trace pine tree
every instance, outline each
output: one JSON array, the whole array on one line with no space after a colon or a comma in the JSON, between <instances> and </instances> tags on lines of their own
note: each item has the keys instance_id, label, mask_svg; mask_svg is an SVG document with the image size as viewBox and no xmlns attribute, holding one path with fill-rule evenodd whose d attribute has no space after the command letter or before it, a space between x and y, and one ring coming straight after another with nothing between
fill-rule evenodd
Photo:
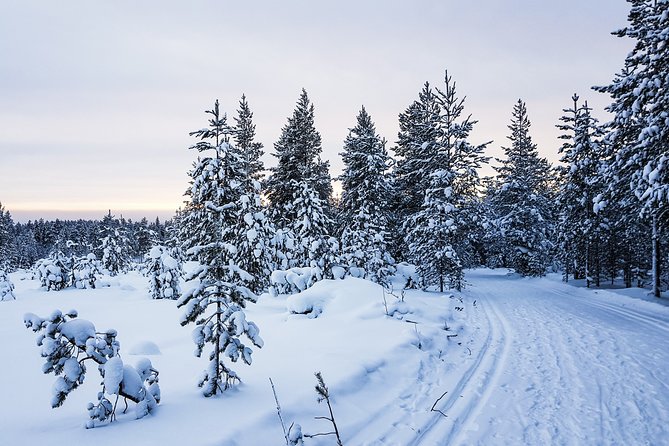
<instances>
[{"instance_id":1,"label":"pine tree","mask_svg":"<svg viewBox=\"0 0 669 446\"><path fill-rule=\"evenodd\" d=\"M255 141L256 127L253 121L253 114L246 99L245 95L242 95L235 119L235 125L233 130L235 143L236 148L243 154L244 162L244 176L257 181L261 180L263 176L264 168L261 158L264 153L262 143Z\"/></svg>"},{"instance_id":2,"label":"pine tree","mask_svg":"<svg viewBox=\"0 0 669 446\"><path fill-rule=\"evenodd\" d=\"M16 246L14 242L15 233L13 220L9 211L5 210L4 206L0 202L0 268L9 270L13 265L13 260L16 256Z\"/></svg>"},{"instance_id":3,"label":"pine tree","mask_svg":"<svg viewBox=\"0 0 669 446\"><path fill-rule=\"evenodd\" d=\"M669 225L669 151L667 147L669 139L669 122L666 117L669 103L669 35L666 31L669 26L669 2L665 0L629 0L631 7L628 19L630 25L614 33L620 37L629 37L635 40L635 47L625 60L623 69L611 85L596 88L612 96L614 103L607 109L615 115L610 137L616 150L611 177L626 178L632 193L638 200L640 214L650 223L651 229L653 276L653 294L660 298L661 288L660 279L663 260L661 245L664 233Z\"/></svg>"},{"instance_id":4,"label":"pine tree","mask_svg":"<svg viewBox=\"0 0 669 446\"><path fill-rule=\"evenodd\" d=\"M315 190L324 206L328 205L331 198L332 187L328 170L329 163L321 160L321 137L314 125L314 106L310 101L306 91L303 90L292 116L288 119L288 123L283 127L281 136L274 146L275 151L274 155L278 160L277 166L270 169L271 173L266 182L266 194L269 201L271 215L277 228L286 228L292 225L301 211L295 207L294 199L302 193L300 181L305 181L311 189Z\"/></svg>"},{"instance_id":5,"label":"pine tree","mask_svg":"<svg viewBox=\"0 0 669 446\"><path fill-rule=\"evenodd\" d=\"M255 135L255 126L252 121L253 115L246 100L245 95L241 98L235 120L236 124L233 130L236 142L235 149L239 151L240 167L240 187L239 212L243 217L239 227L237 237L241 243L237 257L239 266L254 278L246 285L255 293L261 293L269 287L269 277L274 268L272 260L272 242L275 231L266 215L266 210L262 203L261 196L261 185L260 180L264 170L264 166L260 158L263 153L262 144L254 141Z\"/></svg>"},{"instance_id":6,"label":"pine tree","mask_svg":"<svg viewBox=\"0 0 669 446\"><path fill-rule=\"evenodd\" d=\"M124 364L119 354L120 344L116 338L117 334L116 330L111 329L104 332L97 332L94 324L86 320L78 319L76 310L71 310L65 315L59 310L55 310L49 317L43 318L31 313L24 314L24 325L38 334L37 345L41 347L41 356L46 359L41 369L45 373L53 373L57 378L53 386L51 404L53 408L60 407L71 392L83 384L87 368L87 362L95 364L100 374L102 389L97 395L97 404L89 403L87 408L90 419L86 424L86 428L92 428L99 424L112 422L115 418L116 403L119 397L123 397L125 401L130 400L136 403L135 414L137 419L144 417L155 409L160 400L160 389L158 383L158 372L147 358L142 358L135 367L128 364Z\"/></svg>"},{"instance_id":7,"label":"pine tree","mask_svg":"<svg viewBox=\"0 0 669 446\"><path fill-rule=\"evenodd\" d=\"M317 192L307 181L299 181L295 186L297 191L293 201L297 214L291 228L294 237L295 255L294 259L298 266L308 266L319 270L316 275L320 278L326 277L331 278L331 268L337 261L337 242L327 235L328 228L332 227L332 223L325 211L324 205Z\"/></svg>"},{"instance_id":8,"label":"pine tree","mask_svg":"<svg viewBox=\"0 0 669 446\"><path fill-rule=\"evenodd\" d=\"M532 141L529 132L530 124L525 103L520 99L514 106L510 128L512 134L508 137L511 142L509 147L503 148L507 159L498 160L502 165L497 168L499 185L493 200L493 206L498 217L498 225L504 238L504 265L512 268L518 273L525 276L543 276L550 261L552 229L554 217L554 210L552 206L551 189L552 170L547 160L539 157L536 145Z\"/></svg>"},{"instance_id":9,"label":"pine tree","mask_svg":"<svg viewBox=\"0 0 669 446\"><path fill-rule=\"evenodd\" d=\"M425 198L425 192L429 187L430 178L424 174L428 164L439 133L439 111L440 107L436 95L427 81L419 93L419 98L410 105L404 112L399 115L399 129L397 145L394 150L398 158L391 175L393 196L391 203L390 232L395 235L391 240L390 252L396 260L408 260L409 257L402 226L407 220L420 211Z\"/></svg>"},{"instance_id":10,"label":"pine tree","mask_svg":"<svg viewBox=\"0 0 669 446\"><path fill-rule=\"evenodd\" d=\"M164 246L157 245L152 247L147 256L146 263L147 274L149 278L149 293L153 299L178 299L181 295L180 279L183 274L183 268L180 259L173 257L170 253L171 249Z\"/></svg>"},{"instance_id":11,"label":"pine tree","mask_svg":"<svg viewBox=\"0 0 669 446\"><path fill-rule=\"evenodd\" d=\"M75 287L81 289L88 288L92 289L96 288L97 275L101 274L100 267L100 263L92 252L87 255L76 259L75 259L72 267L70 283Z\"/></svg>"},{"instance_id":12,"label":"pine tree","mask_svg":"<svg viewBox=\"0 0 669 446\"><path fill-rule=\"evenodd\" d=\"M100 236L98 249L98 255L101 260L102 268L106 270L110 275L114 276L126 270L130 263L130 255L128 251L128 240L123 223L114 217L110 211L102 220L100 228Z\"/></svg>"},{"instance_id":13,"label":"pine tree","mask_svg":"<svg viewBox=\"0 0 669 446\"><path fill-rule=\"evenodd\" d=\"M344 143L344 150L341 154L345 169L339 179L342 185L342 194L338 219L341 230L341 242L342 258L349 268L360 268L365 271L365 276L374 282L385 283L392 272L392 266L394 262L389 253L387 247L389 216L389 201L391 197L391 189L387 173L391 161L385 148L385 142L377 133L371 118L363 106L357 117L357 125L351 129Z\"/></svg>"},{"instance_id":14,"label":"pine tree","mask_svg":"<svg viewBox=\"0 0 669 446\"><path fill-rule=\"evenodd\" d=\"M201 356L206 343L211 344L212 350L209 355L209 365L198 385L203 388L203 394L208 397L228 389L239 377L225 362L225 357L235 363L240 357L247 365L251 363L251 349L242 343L241 337L244 333L252 343L260 348L263 342L259 335L259 329L253 322L247 321L244 311L247 302L255 302L257 297L246 285L254 279L239 266L238 257L241 244L239 229L244 216L240 210L241 195L239 189L242 164L239 154L230 143L231 130L227 125L226 116L221 114L217 100L212 110L206 112L211 115L209 127L190 133L200 140L191 148L207 155L198 159L190 173L191 185L186 194L190 200L186 217L190 226L187 254L191 260L197 260L200 266L187 276L186 280L199 279L199 286L185 293L178 301L178 307L185 307L185 313L180 324L196 323L193 338L197 346L196 355Z\"/></svg>"},{"instance_id":15,"label":"pine tree","mask_svg":"<svg viewBox=\"0 0 669 446\"><path fill-rule=\"evenodd\" d=\"M557 127L565 133L560 138L565 141L560 150L562 166L558 168L560 179L560 189L558 193L558 204L560 211L558 227L558 234L565 281L571 274L576 278L585 277L587 286L593 282L599 288L603 271L603 256L609 225L604 212L594 212L594 200L605 190L600 175L604 153L603 145L600 141L603 133L586 102L582 105L578 104L579 97L575 94L572 98L573 104L572 108L564 110L565 114L561 119L562 123Z\"/></svg>"},{"instance_id":16,"label":"pine tree","mask_svg":"<svg viewBox=\"0 0 669 446\"><path fill-rule=\"evenodd\" d=\"M14 285L9 278L5 270L0 268L0 301L10 300L15 300L16 298L14 291Z\"/></svg>"},{"instance_id":17,"label":"pine tree","mask_svg":"<svg viewBox=\"0 0 669 446\"><path fill-rule=\"evenodd\" d=\"M475 224L474 213L477 209L479 191L481 184L477 170L488 159L482 154L487 144L473 145L467 141L475 123L470 117L462 118L464 100L457 97L455 84L446 72L444 91L436 89L436 101L439 107L436 119L429 119L437 124L434 140L422 143L431 150L423 154L423 166L419 172L414 174L429 179L421 208L405 224L406 238L412 260L416 264L424 286L437 285L442 292L446 284L459 290L463 283L462 258L471 253L467 230Z\"/></svg>"}]
</instances>

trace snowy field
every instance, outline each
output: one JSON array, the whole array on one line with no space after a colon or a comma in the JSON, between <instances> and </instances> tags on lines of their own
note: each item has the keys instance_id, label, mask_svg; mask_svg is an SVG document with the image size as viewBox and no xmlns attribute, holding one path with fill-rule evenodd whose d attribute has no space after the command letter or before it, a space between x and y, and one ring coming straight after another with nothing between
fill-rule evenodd
<instances>
[{"instance_id":1,"label":"snowy field","mask_svg":"<svg viewBox=\"0 0 669 446\"><path fill-rule=\"evenodd\" d=\"M285 444L269 379L273 379L286 423L298 422L305 433L314 434L332 430L327 421L313 419L327 414L327 406L316 401L314 372L321 371L331 392L335 417L345 445L545 444L587 444L656 445L669 444L669 307L607 291L584 290L549 279L520 279L500 270L476 270L467 272L468 288L460 294L407 291L403 302L385 293L379 286L356 278L320 282L310 289L292 297L264 295L247 309L248 319L258 324L266 346L254 350L252 366L234 365L244 383L221 397L203 398L195 385L207 361L193 356L192 326L180 327L181 313L174 301L149 299L145 278L135 273L120 276L109 288L42 292L38 282L12 274L18 300L0 303L0 354L4 361L0 374L0 444L191 445L276 445ZM70 395L62 408L50 409L53 375L44 375L34 333L23 326L24 312L47 316L55 309L77 309L80 318L92 321L99 331L116 328L124 362L133 363L145 355L159 371L162 400L156 413L136 421L131 409L108 426L85 430L87 402L95 400L99 382L96 370L89 370L86 383ZM306 445L332 445L333 436L305 439ZM321 310L319 315L290 314L289 310L314 307Z\"/></svg>"}]
</instances>

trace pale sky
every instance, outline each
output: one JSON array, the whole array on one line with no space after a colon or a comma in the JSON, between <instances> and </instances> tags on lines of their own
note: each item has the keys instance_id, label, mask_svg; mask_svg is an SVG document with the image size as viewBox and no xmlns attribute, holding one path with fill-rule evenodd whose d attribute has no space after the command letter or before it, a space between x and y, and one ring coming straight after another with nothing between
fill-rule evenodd
<instances>
[{"instance_id":1,"label":"pale sky","mask_svg":"<svg viewBox=\"0 0 669 446\"><path fill-rule=\"evenodd\" d=\"M473 144L493 140L487 155L501 156L513 105L518 98L525 99L533 126L531 134L541 154L555 163L560 144L555 126L575 91L595 107L595 115L606 121L603 108L610 100L589 87L608 83L620 69L632 43L609 34L626 24L628 5L624 0L461 0L213 1L0 0L0 201L18 222L36 218L101 218L107 210L132 218L168 218L182 203L191 164L198 154L187 149L194 141L187 132L206 126L205 111L218 99L231 116L244 92L255 115L258 138L265 146L267 165L275 160L269 155L304 86L316 107L316 126L323 138L323 158L331 160L333 177L341 172L340 150L362 104L392 148L397 138L397 115L409 106L426 80L440 87L446 68L456 82L459 95L467 97L464 111L479 121L472 136Z\"/></svg>"}]
</instances>

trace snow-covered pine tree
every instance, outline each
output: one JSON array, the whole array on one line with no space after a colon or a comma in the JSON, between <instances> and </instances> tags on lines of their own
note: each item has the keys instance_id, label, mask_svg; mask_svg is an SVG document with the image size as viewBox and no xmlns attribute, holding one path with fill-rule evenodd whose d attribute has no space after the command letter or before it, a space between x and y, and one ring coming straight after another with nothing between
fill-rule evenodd
<instances>
[{"instance_id":1,"label":"snow-covered pine tree","mask_svg":"<svg viewBox=\"0 0 669 446\"><path fill-rule=\"evenodd\" d=\"M427 81L419 93L419 98L415 101L403 112L399 116L399 127L398 140L394 150L397 158L395 166L391 173L392 196L390 220L390 252L395 259L404 261L409 260L409 252L402 226L409 218L419 212L423 204L430 180L425 174L425 169L430 159L439 131L439 105L436 95Z\"/></svg>"},{"instance_id":2,"label":"snow-covered pine tree","mask_svg":"<svg viewBox=\"0 0 669 446\"><path fill-rule=\"evenodd\" d=\"M592 283L599 288L603 272L603 261L609 225L604 212L594 212L594 199L602 193L605 187L600 176L604 152L601 140L603 133L586 102L579 105L579 96L575 94L572 97L573 104L571 108L563 110L565 115L560 119L562 123L557 126L564 133L559 137L565 141L560 149L562 166L558 167L560 181L557 201L559 210L557 235L560 255L564 271L564 280L568 280L570 273L576 279L585 277L587 286Z\"/></svg>"},{"instance_id":3,"label":"snow-covered pine tree","mask_svg":"<svg viewBox=\"0 0 669 446\"><path fill-rule=\"evenodd\" d=\"M322 278L332 278L332 266L338 262L338 242L328 235L328 228L333 226L332 222L325 211L325 207L317 192L308 181L299 181L294 187L297 191L293 201L297 214L291 228L294 235L295 256L294 260L299 265L318 269L315 277Z\"/></svg>"},{"instance_id":4,"label":"snow-covered pine tree","mask_svg":"<svg viewBox=\"0 0 669 446\"><path fill-rule=\"evenodd\" d=\"M89 288L94 289L96 286L97 275L101 273L99 261L93 253L89 253L88 255L75 259L72 267L70 284L79 289Z\"/></svg>"},{"instance_id":5,"label":"snow-covered pine tree","mask_svg":"<svg viewBox=\"0 0 669 446\"><path fill-rule=\"evenodd\" d=\"M0 301L11 300L15 300L16 297L14 293L14 285L9 278L7 273L4 269L0 269Z\"/></svg>"},{"instance_id":6,"label":"snow-covered pine tree","mask_svg":"<svg viewBox=\"0 0 669 446\"><path fill-rule=\"evenodd\" d=\"M663 235L669 226L669 123L667 112L669 108L669 9L669 0L629 0L631 7L628 19L630 25L614 33L620 37L628 37L635 40L635 47L626 58L622 72L611 85L599 88L597 90L610 94L614 102L607 109L615 114L611 138L617 150L614 169L622 171L617 175L627 177L631 190L639 201L641 215L650 222L651 228L653 275L653 294L660 298L661 288L662 240L668 238ZM629 139L624 138L633 132Z\"/></svg>"},{"instance_id":7,"label":"snow-covered pine tree","mask_svg":"<svg viewBox=\"0 0 669 446\"><path fill-rule=\"evenodd\" d=\"M261 143L255 141L255 125L252 120L253 116L245 96L241 97L235 120L236 124L233 131L236 144L234 148L239 151L240 167L240 194L238 211L243 217L238 228L239 233L237 238L240 242L238 256L238 266L254 278L246 285L255 293L261 293L269 288L269 279L274 267L272 259L272 243L275 233L274 229L266 214L266 208L262 205L260 180L263 174L264 166L260 158L263 154Z\"/></svg>"},{"instance_id":8,"label":"snow-covered pine tree","mask_svg":"<svg viewBox=\"0 0 669 446\"><path fill-rule=\"evenodd\" d=\"M128 239L125 232L125 229L120 221L113 216L110 210L100 224L100 243L97 249L101 263L103 269L107 271L110 275L114 276L126 270L130 263L130 258L128 250Z\"/></svg>"},{"instance_id":9,"label":"snow-covered pine tree","mask_svg":"<svg viewBox=\"0 0 669 446\"><path fill-rule=\"evenodd\" d=\"M92 322L77 318L78 314L74 309L65 314L56 309L49 317L43 318L31 313L24 314L24 325L38 334L37 345L41 347L41 356L46 359L42 369L44 373L53 373L57 378L52 389L53 393L51 404L52 408L60 407L70 393L83 383L87 369L87 360L96 364L102 380L102 391L97 394L97 404L88 403L89 420L85 427L91 428L114 421L116 406L119 397L136 402L135 415L138 420L154 410L160 400L160 389L158 383L158 372L147 358L142 358L135 367L123 363L119 354L120 344L116 338L117 334L116 330L110 329L103 333L97 332Z\"/></svg>"},{"instance_id":10,"label":"snow-covered pine tree","mask_svg":"<svg viewBox=\"0 0 669 446\"><path fill-rule=\"evenodd\" d=\"M467 229L477 224L475 216L478 211L478 196L481 183L477 170L488 159L482 154L487 144L473 145L467 140L476 122L467 117L463 118L464 98L457 98L455 81L446 73L444 91L436 89L436 101L438 105L437 130L429 152L424 153L423 165L420 174L429 179L421 208L405 224L406 238L411 260L416 264L424 286L438 285L442 292L445 285L461 290L463 282L462 258L471 255Z\"/></svg>"},{"instance_id":11,"label":"snow-covered pine tree","mask_svg":"<svg viewBox=\"0 0 669 446\"><path fill-rule=\"evenodd\" d=\"M258 181L262 179L265 168L261 158L264 153L262 143L255 141L256 131L256 127L253 121L253 115L245 95L242 95L237 111L237 115L234 119L236 124L232 130L234 135L235 147L242 153L244 160L244 176L252 179Z\"/></svg>"},{"instance_id":12,"label":"snow-covered pine tree","mask_svg":"<svg viewBox=\"0 0 669 446\"><path fill-rule=\"evenodd\" d=\"M13 260L16 256L16 246L14 242L15 234L13 221L10 212L5 209L1 202L0 204L0 268L7 270L10 270L12 266Z\"/></svg>"},{"instance_id":13,"label":"snow-covered pine tree","mask_svg":"<svg viewBox=\"0 0 669 446\"><path fill-rule=\"evenodd\" d=\"M195 354L200 357L206 344L211 344L212 350L209 355L209 365L199 382L205 396L212 396L227 389L239 379L237 375L225 362L225 357L234 362L241 358L247 365L251 363L252 350L242 343L241 335L246 335L253 344L260 348L263 344L258 328L253 322L247 321L244 311L247 302L255 302L257 297L246 285L254 279L239 266L238 256L242 244L240 226L244 216L240 210L240 176L241 162L239 154L230 144L231 131L216 101L212 110L206 112L211 115L209 127L190 133L200 140L191 148L207 155L203 158L199 158L190 172L191 186L185 193L190 199L187 217L190 230L187 254L191 260L197 260L200 264L187 276L187 280L199 278L199 285L185 293L178 301L178 307L185 307L185 313L180 324L196 323L193 338L197 346Z\"/></svg>"},{"instance_id":14,"label":"snow-covered pine tree","mask_svg":"<svg viewBox=\"0 0 669 446\"><path fill-rule=\"evenodd\" d=\"M377 133L371 117L363 106L357 117L357 125L350 129L344 143L344 150L341 154L344 165L343 174L338 178L342 185L342 196L339 204L338 225L341 231L341 251L342 261L349 268L359 268L365 272L365 277L375 282L385 284L392 271L394 262L387 249L389 213L389 201L391 197L391 189L387 173L391 160L385 148L385 142Z\"/></svg>"},{"instance_id":15,"label":"snow-covered pine tree","mask_svg":"<svg viewBox=\"0 0 669 446\"><path fill-rule=\"evenodd\" d=\"M275 153L273 154L278 160L277 166L270 169L271 173L266 182L266 194L269 201L270 214L277 229L289 228L295 222L300 211L295 206L294 199L302 193L300 182L306 181L311 189L315 190L324 207L328 207L331 197L332 187L328 171L329 163L321 160L321 137L314 125L314 106L310 101L306 91L303 89L292 116L288 118L288 122L283 128L280 138L274 145Z\"/></svg>"},{"instance_id":16,"label":"snow-covered pine tree","mask_svg":"<svg viewBox=\"0 0 669 446\"><path fill-rule=\"evenodd\" d=\"M543 276L551 260L550 256L553 245L551 240L554 222L554 209L552 204L551 183L553 175L552 168L546 159L539 157L536 145L532 141L529 132L530 124L525 103L520 98L514 106L510 126L511 134L509 138L511 146L503 148L507 159L497 161L502 164L497 168L499 186L493 198L492 203L499 220L498 224L504 238L504 264L524 276Z\"/></svg>"},{"instance_id":17,"label":"snow-covered pine tree","mask_svg":"<svg viewBox=\"0 0 669 446\"><path fill-rule=\"evenodd\" d=\"M48 291L59 291L69 286L69 282L71 266L68 259L59 252L54 252L47 258L38 260L34 268L42 286Z\"/></svg>"},{"instance_id":18,"label":"snow-covered pine tree","mask_svg":"<svg viewBox=\"0 0 669 446\"><path fill-rule=\"evenodd\" d=\"M179 258L176 258L171 255L171 249L164 246L157 245L152 247L147 256L146 265L147 275L149 279L149 293L153 299L178 299L181 295L180 279L183 274L182 264Z\"/></svg>"}]
</instances>

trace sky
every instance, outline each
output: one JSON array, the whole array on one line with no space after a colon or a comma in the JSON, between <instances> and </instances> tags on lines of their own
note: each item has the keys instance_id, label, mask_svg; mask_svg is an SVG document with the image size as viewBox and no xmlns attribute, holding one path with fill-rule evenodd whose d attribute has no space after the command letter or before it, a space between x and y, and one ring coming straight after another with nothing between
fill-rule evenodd
<instances>
[{"instance_id":1,"label":"sky","mask_svg":"<svg viewBox=\"0 0 669 446\"><path fill-rule=\"evenodd\" d=\"M623 0L562 0L558 2L530 0L390 0L284 1L70 0L0 0L0 201L17 222L38 218L101 218L108 211L129 218L168 218L183 204L189 170L198 153L188 148L195 142L187 133L206 126L206 111L217 98L231 117L244 93L254 113L258 140L264 144L266 166L274 165L273 146L304 87L315 106L315 122L323 141L323 157L331 162L333 176L340 174L342 143L363 104L391 149L398 137L397 115L415 101L424 81L441 86L446 69L456 83L459 96L466 96L465 112L478 122L471 137L472 144L493 140L486 154L501 157L513 105L521 97L527 104L533 138L541 155L556 163L560 144L555 126L575 92L588 101L601 121L609 119L603 109L611 101L589 87L608 84L621 67L633 43L609 34L625 25L629 5Z\"/></svg>"}]
</instances>

